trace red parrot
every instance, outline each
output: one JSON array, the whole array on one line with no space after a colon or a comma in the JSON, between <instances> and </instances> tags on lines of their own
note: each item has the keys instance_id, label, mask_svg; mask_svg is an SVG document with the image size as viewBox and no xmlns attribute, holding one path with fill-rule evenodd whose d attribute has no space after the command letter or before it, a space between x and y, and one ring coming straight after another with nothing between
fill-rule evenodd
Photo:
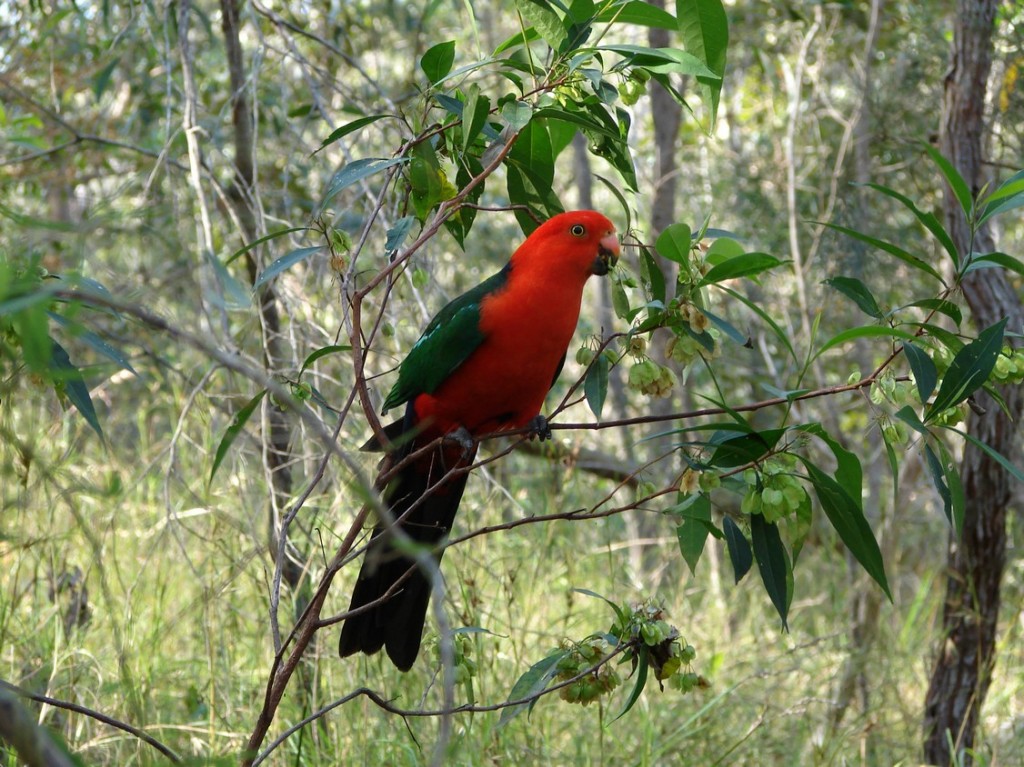
<instances>
[{"instance_id":1,"label":"red parrot","mask_svg":"<svg viewBox=\"0 0 1024 767\"><path fill-rule=\"evenodd\" d=\"M534 231L499 272L450 302L433 318L399 367L399 378L383 403L383 412L407 402L404 418L384 429L396 452L381 462L382 473L423 447L436 442L434 449L400 467L381 494L393 517L412 540L431 547L438 563L462 496L469 472L450 472L472 465L476 452L475 437L492 432L528 427L543 440L551 434L541 410L546 395L561 370L578 321L584 285L591 274L606 275L618 260L620 248L613 224L594 210L558 214ZM360 652L372 654L384 647L393 664L404 672L410 669L418 654L431 589L429 581L412 558L400 550L385 524L377 523L352 595L349 612L377 603L344 621L339 648L342 658ZM439 441L446 434L455 439Z\"/></svg>"}]
</instances>

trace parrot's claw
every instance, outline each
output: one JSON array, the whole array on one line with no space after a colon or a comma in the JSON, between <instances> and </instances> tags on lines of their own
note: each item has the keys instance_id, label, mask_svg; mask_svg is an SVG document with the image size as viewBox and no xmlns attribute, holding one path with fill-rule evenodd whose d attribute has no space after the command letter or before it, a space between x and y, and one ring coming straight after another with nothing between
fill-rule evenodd
<instances>
[{"instance_id":1,"label":"parrot's claw","mask_svg":"<svg viewBox=\"0 0 1024 767\"><path fill-rule=\"evenodd\" d=\"M471 456L475 446L475 441L471 433L464 426L460 426L458 429L446 435L445 439L453 442L462 448L464 458L468 458Z\"/></svg>"},{"instance_id":2,"label":"parrot's claw","mask_svg":"<svg viewBox=\"0 0 1024 767\"><path fill-rule=\"evenodd\" d=\"M527 425L529 431L528 434L531 439L536 436L542 442L552 438L552 431L546 417L542 414L538 414L531 419Z\"/></svg>"}]
</instances>

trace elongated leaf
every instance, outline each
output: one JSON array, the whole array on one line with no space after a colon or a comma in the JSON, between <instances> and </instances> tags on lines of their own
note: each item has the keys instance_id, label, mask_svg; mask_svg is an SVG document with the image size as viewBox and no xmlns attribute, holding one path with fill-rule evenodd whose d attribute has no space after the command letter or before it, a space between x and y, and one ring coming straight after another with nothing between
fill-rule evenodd
<instances>
[{"instance_id":1,"label":"elongated leaf","mask_svg":"<svg viewBox=\"0 0 1024 767\"><path fill-rule=\"evenodd\" d=\"M752 514L750 518L752 550L765 588L782 621L783 628L788 631L788 617L789 598L787 584L787 559L777 526L773 523L768 523L762 514Z\"/></svg>"},{"instance_id":2,"label":"elongated leaf","mask_svg":"<svg viewBox=\"0 0 1024 767\"><path fill-rule=\"evenodd\" d=\"M862 495L863 481L863 473L860 460L856 454L844 447L816 421L795 427L796 431L813 435L822 440L829 448L837 463L835 478L850 496L855 499L860 499Z\"/></svg>"},{"instance_id":3,"label":"elongated leaf","mask_svg":"<svg viewBox=\"0 0 1024 767\"><path fill-rule=\"evenodd\" d=\"M818 222L832 229L884 251L916 269L930 275L945 285L945 281L939 271L922 259L912 254L901 247L850 228L827 222Z\"/></svg>"},{"instance_id":4,"label":"elongated leaf","mask_svg":"<svg viewBox=\"0 0 1024 767\"><path fill-rule=\"evenodd\" d=\"M875 319L880 319L884 316L874 296L863 282L859 279L842 276L826 279L824 282L855 302L858 307L864 312Z\"/></svg>"},{"instance_id":5,"label":"elongated leaf","mask_svg":"<svg viewBox=\"0 0 1024 767\"><path fill-rule=\"evenodd\" d=\"M861 338L871 338L887 336L913 342L916 338L913 334L899 328L895 328L883 325L869 325L848 329L837 334L831 338L815 353L815 358L837 346Z\"/></svg>"},{"instance_id":6,"label":"elongated leaf","mask_svg":"<svg viewBox=\"0 0 1024 767\"><path fill-rule=\"evenodd\" d=\"M353 348L349 345L329 345L316 350L307 356L302 365L299 372L300 377L314 362L320 359L331 354L349 352Z\"/></svg>"},{"instance_id":7,"label":"elongated leaf","mask_svg":"<svg viewBox=\"0 0 1024 767\"><path fill-rule=\"evenodd\" d=\"M912 370L921 401L926 402L934 391L938 378L937 368L929 356L914 344L906 341L902 348Z\"/></svg>"},{"instance_id":8,"label":"elongated leaf","mask_svg":"<svg viewBox=\"0 0 1024 767\"><path fill-rule=\"evenodd\" d=\"M100 354L106 357L122 368L137 376L138 374L132 366L125 353L108 343L97 334L81 325L57 313L48 311L47 315L59 324L69 329L77 339L84 342Z\"/></svg>"},{"instance_id":9,"label":"elongated leaf","mask_svg":"<svg viewBox=\"0 0 1024 767\"><path fill-rule=\"evenodd\" d=\"M551 680L557 672L558 663L570 654L570 650L559 650L534 664L517 680L509 694L508 701L523 700L529 698L534 698L531 702L509 707L503 709L497 727L502 727L525 710L533 708L537 695L547 688Z\"/></svg>"},{"instance_id":10,"label":"elongated leaf","mask_svg":"<svg viewBox=\"0 0 1024 767\"><path fill-rule=\"evenodd\" d=\"M711 268L699 283L698 287L709 285L741 277L754 275L771 269L784 263L770 254L754 252L741 255L723 262Z\"/></svg>"},{"instance_id":11,"label":"elongated leaf","mask_svg":"<svg viewBox=\"0 0 1024 767\"><path fill-rule=\"evenodd\" d=\"M721 0L677 0L675 6L679 24L679 31L685 49L707 65L710 70L720 76L725 75L729 36L729 25L725 9ZM709 133L714 129L722 81L698 76L704 99L708 103L710 118L705 128Z\"/></svg>"},{"instance_id":12,"label":"elongated leaf","mask_svg":"<svg viewBox=\"0 0 1024 767\"><path fill-rule=\"evenodd\" d=\"M416 221L416 217L411 215L399 218L387 232L385 247L385 251L390 254L395 252L402 247L412 227Z\"/></svg>"},{"instance_id":13,"label":"elongated leaf","mask_svg":"<svg viewBox=\"0 0 1024 767\"><path fill-rule=\"evenodd\" d=\"M649 650L645 646L640 648L637 654L638 665L636 673L636 679L632 690L625 704L623 710L611 721L616 721L627 713L635 704L646 685L649 665Z\"/></svg>"},{"instance_id":14,"label":"elongated leaf","mask_svg":"<svg viewBox=\"0 0 1024 767\"><path fill-rule=\"evenodd\" d=\"M949 426L944 426L943 428L957 433L973 445L980 449L998 463L1019 482L1024 482L1024 472L1003 455L984 442L975 437L968 432Z\"/></svg>"},{"instance_id":15,"label":"elongated leaf","mask_svg":"<svg viewBox=\"0 0 1024 767\"><path fill-rule=\"evenodd\" d=\"M705 308L702 312L712 324L727 335L730 339L739 344L745 346L751 345L751 340L749 335L744 334L729 322L715 314Z\"/></svg>"},{"instance_id":16,"label":"elongated leaf","mask_svg":"<svg viewBox=\"0 0 1024 767\"><path fill-rule=\"evenodd\" d=\"M312 153L314 155L321 151L329 145L350 134L372 123L390 116L385 114L378 114L358 118L334 130L328 137L324 139L319 148Z\"/></svg>"},{"instance_id":17,"label":"elongated leaf","mask_svg":"<svg viewBox=\"0 0 1024 767\"><path fill-rule=\"evenodd\" d=\"M673 31L677 29L678 23L675 17L663 9L639 0L629 0L628 2L604 6L595 19L600 22L613 22L619 24L630 24Z\"/></svg>"},{"instance_id":18,"label":"elongated leaf","mask_svg":"<svg viewBox=\"0 0 1024 767\"><path fill-rule=\"evenodd\" d=\"M230 265L236 258L266 242L293 232L308 231L309 227L292 227L276 231L258 239L244 246L236 251L226 260L225 264Z\"/></svg>"},{"instance_id":19,"label":"elongated leaf","mask_svg":"<svg viewBox=\"0 0 1024 767\"><path fill-rule=\"evenodd\" d=\"M322 214L325 208L336 195L344 189L362 180L394 166L404 164L410 160L406 157L387 158L365 158L351 162L344 166L332 177L324 196L317 209L317 215Z\"/></svg>"},{"instance_id":20,"label":"elongated leaf","mask_svg":"<svg viewBox=\"0 0 1024 767\"><path fill-rule=\"evenodd\" d=\"M749 570L753 561L753 557L750 545L742 531L729 516L724 516L723 521L723 530L731 563L734 571L735 583L739 583Z\"/></svg>"},{"instance_id":21,"label":"elongated leaf","mask_svg":"<svg viewBox=\"0 0 1024 767\"><path fill-rule=\"evenodd\" d=\"M962 529L962 518L958 526L953 514L953 502L952 495L946 480L946 471L930 444L925 443L926 462L934 485L942 501L944 513L950 525L958 536Z\"/></svg>"},{"instance_id":22,"label":"elongated leaf","mask_svg":"<svg viewBox=\"0 0 1024 767\"><path fill-rule=\"evenodd\" d=\"M890 188L880 184L868 183L866 186L882 193L898 201L914 214L918 221L925 226L942 245L949 255L955 266L959 266L959 253L949 234L932 212L920 210L913 201L904 195Z\"/></svg>"},{"instance_id":23,"label":"elongated leaf","mask_svg":"<svg viewBox=\"0 0 1024 767\"><path fill-rule=\"evenodd\" d=\"M659 266L647 248L641 246L640 259L640 267L641 279L648 289L648 293L653 300L664 304L666 297L666 280Z\"/></svg>"},{"instance_id":24,"label":"elongated leaf","mask_svg":"<svg viewBox=\"0 0 1024 767\"><path fill-rule=\"evenodd\" d=\"M425 52L420 62L420 67L432 85L441 81L451 70L455 56L455 41L448 41L434 45Z\"/></svg>"},{"instance_id":25,"label":"elongated leaf","mask_svg":"<svg viewBox=\"0 0 1024 767\"><path fill-rule=\"evenodd\" d=\"M231 275L226 265L211 253L206 252L206 259L215 273L219 293L208 296L213 304L229 310L245 310L251 307L251 297L249 291L243 286L241 282Z\"/></svg>"},{"instance_id":26,"label":"elongated leaf","mask_svg":"<svg viewBox=\"0 0 1024 767\"><path fill-rule=\"evenodd\" d=\"M280 274L294 265L314 255L323 249L319 246L296 249L287 254L276 259L262 271L253 284L253 290L257 289Z\"/></svg>"},{"instance_id":27,"label":"elongated leaf","mask_svg":"<svg viewBox=\"0 0 1024 767\"><path fill-rule=\"evenodd\" d=\"M1024 205L1024 169L1016 173L1008 179L991 194L981 202L982 213L979 219L979 225L997 215Z\"/></svg>"},{"instance_id":28,"label":"elongated leaf","mask_svg":"<svg viewBox=\"0 0 1024 767\"><path fill-rule=\"evenodd\" d=\"M930 312L938 312L952 319L958 327L962 322L962 313L958 305L950 301L943 299L923 299L907 304L905 308L915 307L925 309Z\"/></svg>"},{"instance_id":29,"label":"elongated leaf","mask_svg":"<svg viewBox=\"0 0 1024 767\"><path fill-rule=\"evenodd\" d=\"M655 247L659 255L670 260L683 265L688 265L692 234L689 226L682 223L674 223L664 229L656 240Z\"/></svg>"},{"instance_id":30,"label":"elongated leaf","mask_svg":"<svg viewBox=\"0 0 1024 767\"><path fill-rule=\"evenodd\" d=\"M920 419L914 409L909 405L905 405L894 413L894 416L908 425L917 432L925 437L931 436L929 430Z\"/></svg>"},{"instance_id":31,"label":"elongated leaf","mask_svg":"<svg viewBox=\"0 0 1024 767\"><path fill-rule=\"evenodd\" d=\"M934 147L926 143L922 145L926 152L940 170L953 191L960 205L965 216L969 221L973 204L973 198L968 184L949 160Z\"/></svg>"},{"instance_id":32,"label":"elongated leaf","mask_svg":"<svg viewBox=\"0 0 1024 767\"><path fill-rule=\"evenodd\" d=\"M608 360L603 354L599 354L589 369L584 384L584 391L588 405L599 422L607 396L609 365Z\"/></svg>"},{"instance_id":33,"label":"elongated leaf","mask_svg":"<svg viewBox=\"0 0 1024 767\"><path fill-rule=\"evenodd\" d=\"M1024 276L1024 263L1019 259L1004 253L998 252L993 252L972 257L971 261L964 270L964 274L983 268L1001 267Z\"/></svg>"},{"instance_id":34,"label":"elongated leaf","mask_svg":"<svg viewBox=\"0 0 1024 767\"><path fill-rule=\"evenodd\" d=\"M774 319L760 306L742 293L720 284L718 288L749 308L755 314L771 329L775 337L786 350L795 362L800 362L790 340L787 335Z\"/></svg>"},{"instance_id":35,"label":"elongated leaf","mask_svg":"<svg viewBox=\"0 0 1024 767\"><path fill-rule=\"evenodd\" d=\"M712 523L710 499L704 494L694 495L694 502L689 505L686 515L676 530L677 539L681 554L689 567L691 574L695 574L695 570L704 549L709 532L709 527Z\"/></svg>"},{"instance_id":36,"label":"elongated leaf","mask_svg":"<svg viewBox=\"0 0 1024 767\"><path fill-rule=\"evenodd\" d=\"M945 445L940 441L935 441L939 448L941 461L945 471L946 482L950 493L952 504L952 513L954 529L961 534L963 529L966 506L966 499L962 483L957 466Z\"/></svg>"},{"instance_id":37,"label":"elongated leaf","mask_svg":"<svg viewBox=\"0 0 1024 767\"><path fill-rule=\"evenodd\" d=\"M536 30L553 51L558 51L566 37L566 30L560 18L547 4L538 0L515 0L515 5L524 20Z\"/></svg>"},{"instance_id":38,"label":"elongated leaf","mask_svg":"<svg viewBox=\"0 0 1024 767\"><path fill-rule=\"evenodd\" d=\"M600 45L597 50L614 52L624 56L629 66L638 66L653 73L664 74L677 74L695 76L720 85L722 77L710 69L706 63L693 54L674 48L650 48L632 45Z\"/></svg>"},{"instance_id":39,"label":"elongated leaf","mask_svg":"<svg viewBox=\"0 0 1024 767\"><path fill-rule=\"evenodd\" d=\"M987 381L995 365L1002 347L1004 330L1008 320L1004 319L982 332L976 340L966 345L956 354L944 376L937 395L931 406L926 411L924 420L927 424L938 414L964 401Z\"/></svg>"},{"instance_id":40,"label":"elongated leaf","mask_svg":"<svg viewBox=\"0 0 1024 767\"><path fill-rule=\"evenodd\" d=\"M51 360L52 367L51 376L56 384L64 393L90 426L102 440L104 436L89 391L79 370L71 361L69 355L63 347L51 338L50 342L52 355Z\"/></svg>"},{"instance_id":41,"label":"elongated leaf","mask_svg":"<svg viewBox=\"0 0 1024 767\"><path fill-rule=\"evenodd\" d=\"M481 94L479 86L472 84L468 91L462 117L463 121L462 132L462 152L467 152L486 123L490 108L490 102L486 95Z\"/></svg>"},{"instance_id":42,"label":"elongated leaf","mask_svg":"<svg viewBox=\"0 0 1024 767\"><path fill-rule=\"evenodd\" d=\"M842 541L866 571L879 585L888 598L892 599L884 568L881 553L873 533L863 513L859 499L854 498L834 479L821 470L808 459L801 457L812 483L821 506Z\"/></svg>"},{"instance_id":43,"label":"elongated leaf","mask_svg":"<svg viewBox=\"0 0 1024 767\"><path fill-rule=\"evenodd\" d=\"M767 429L760 432L742 433L731 435L727 433L722 433L725 438L719 441L718 434L712 436L707 444L716 446L714 452L708 460L709 465L720 468L732 468L759 460L774 448L786 429Z\"/></svg>"},{"instance_id":44,"label":"elongated leaf","mask_svg":"<svg viewBox=\"0 0 1024 767\"><path fill-rule=\"evenodd\" d=\"M209 478L208 484L212 483L213 478L231 446L241 432L267 392L266 388L255 396L238 411L221 439L216 451Z\"/></svg>"}]
</instances>

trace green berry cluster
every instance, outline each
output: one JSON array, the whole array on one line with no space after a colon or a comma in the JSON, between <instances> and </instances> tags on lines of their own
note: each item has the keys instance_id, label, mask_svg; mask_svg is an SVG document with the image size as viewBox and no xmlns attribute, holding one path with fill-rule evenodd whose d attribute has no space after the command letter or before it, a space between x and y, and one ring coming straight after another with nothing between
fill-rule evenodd
<instances>
[{"instance_id":1,"label":"green berry cluster","mask_svg":"<svg viewBox=\"0 0 1024 767\"><path fill-rule=\"evenodd\" d=\"M1015 384L1024 382L1024 349L1013 349L1007 346L1003 348L996 362L992 375L994 381L1001 384Z\"/></svg>"},{"instance_id":2,"label":"green berry cluster","mask_svg":"<svg viewBox=\"0 0 1024 767\"><path fill-rule=\"evenodd\" d=\"M611 652L612 648L604 638L595 636L565 648L570 651L557 663L556 681L567 681L592 668L578 680L561 688L559 694L562 699L571 703L578 703L585 706L614 690L621 682L621 678L616 670L610 663L606 663L595 669L593 667Z\"/></svg>"},{"instance_id":3,"label":"green berry cluster","mask_svg":"<svg viewBox=\"0 0 1024 767\"><path fill-rule=\"evenodd\" d=\"M697 686L707 686L707 681L692 672L690 665L696 656L696 649L682 638L677 628L666 622L663 609L648 601L634 607L631 612L621 610L619 621L611 628L611 633L623 642L642 645L652 668L659 683L668 679L677 690L686 692ZM631 653L635 663L637 651Z\"/></svg>"},{"instance_id":4,"label":"green berry cluster","mask_svg":"<svg viewBox=\"0 0 1024 767\"><path fill-rule=\"evenodd\" d=\"M454 681L456 685L468 684L477 674L478 666L473 657L474 651L474 645L473 638L467 633L454 633L452 637L453 643L453 661ZM441 643L437 642L436 646L439 662Z\"/></svg>"},{"instance_id":5,"label":"green berry cluster","mask_svg":"<svg viewBox=\"0 0 1024 767\"><path fill-rule=\"evenodd\" d=\"M639 69L635 69L630 72L628 77L619 85L618 90L619 95L623 102L627 106L634 106L646 92L648 79L650 79L650 75L647 71Z\"/></svg>"},{"instance_id":6,"label":"green berry cluster","mask_svg":"<svg viewBox=\"0 0 1024 767\"><path fill-rule=\"evenodd\" d=\"M885 439L890 445L902 445L907 443L910 437L910 432L908 427L904 422L883 416L879 421L880 428Z\"/></svg>"},{"instance_id":7,"label":"green berry cluster","mask_svg":"<svg viewBox=\"0 0 1024 767\"><path fill-rule=\"evenodd\" d=\"M635 363L631 368L628 377L628 386L632 389L647 395L661 397L669 397L676 383L675 374L668 368L648 359Z\"/></svg>"},{"instance_id":8,"label":"green berry cluster","mask_svg":"<svg viewBox=\"0 0 1024 767\"><path fill-rule=\"evenodd\" d=\"M915 405L920 403L916 388L911 381L898 381L890 371L886 372L872 383L869 396L871 401L878 406L887 402L897 407L901 407L908 404Z\"/></svg>"},{"instance_id":9,"label":"green berry cluster","mask_svg":"<svg viewBox=\"0 0 1024 767\"><path fill-rule=\"evenodd\" d=\"M758 470L750 469L744 475L748 488L741 505L741 511L746 514L762 514L767 522L772 523L794 514L805 498L806 492L798 477L793 474L793 459L788 456L777 456L762 465Z\"/></svg>"}]
</instances>

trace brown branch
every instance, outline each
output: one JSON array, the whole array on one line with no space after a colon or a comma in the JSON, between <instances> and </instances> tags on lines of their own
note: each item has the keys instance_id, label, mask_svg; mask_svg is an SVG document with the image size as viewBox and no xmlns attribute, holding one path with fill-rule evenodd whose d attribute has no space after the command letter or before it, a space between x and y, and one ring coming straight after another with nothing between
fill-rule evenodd
<instances>
[{"instance_id":1,"label":"brown branch","mask_svg":"<svg viewBox=\"0 0 1024 767\"><path fill-rule=\"evenodd\" d=\"M0 735L14 746L24 760L33 767L37 765L70 765L78 763L55 749L52 743L48 748L36 741L35 748L40 757L37 761L31 758L25 746L34 735L35 722L23 711L16 711L14 699L3 692L11 693L26 699L84 715L134 736L156 749L174 763L180 763L181 759L172 749L138 728L102 713L78 704L27 691L4 680L0 680Z\"/></svg>"}]
</instances>

